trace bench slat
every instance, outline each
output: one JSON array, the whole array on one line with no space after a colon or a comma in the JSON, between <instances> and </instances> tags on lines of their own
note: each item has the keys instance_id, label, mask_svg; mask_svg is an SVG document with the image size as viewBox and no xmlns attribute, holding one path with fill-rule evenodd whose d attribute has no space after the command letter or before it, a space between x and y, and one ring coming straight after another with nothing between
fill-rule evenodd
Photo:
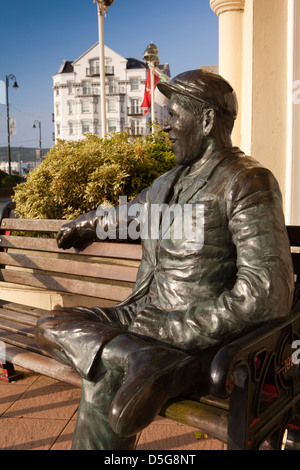
<instances>
[{"instance_id":1,"label":"bench slat","mask_svg":"<svg viewBox=\"0 0 300 470\"><path fill-rule=\"evenodd\" d=\"M81 378L78 373L69 367L61 364L52 358L32 352L24 350L16 346L8 345L5 352L7 361L21 367L52 378L69 384L77 387L81 387Z\"/></svg>"},{"instance_id":2,"label":"bench slat","mask_svg":"<svg viewBox=\"0 0 300 470\"><path fill-rule=\"evenodd\" d=\"M24 325L34 328L38 319L36 316L34 316L10 310L4 308L0 308L0 321L1 323L1 318L9 320L14 320Z\"/></svg>"},{"instance_id":3,"label":"bench slat","mask_svg":"<svg viewBox=\"0 0 300 470\"><path fill-rule=\"evenodd\" d=\"M4 330L0 328L0 341L10 344L14 346L17 346L23 349L40 354L48 355L46 352L41 350L37 345L34 339L18 334L15 333L10 331Z\"/></svg>"},{"instance_id":4,"label":"bench slat","mask_svg":"<svg viewBox=\"0 0 300 470\"><path fill-rule=\"evenodd\" d=\"M120 259L141 260L142 252L141 246L137 244L110 243L106 242L95 242L85 248L84 250L80 251L73 248L66 250L59 249L55 239L28 237L16 236L0 235L0 248L10 248L59 253L82 255Z\"/></svg>"},{"instance_id":5,"label":"bench slat","mask_svg":"<svg viewBox=\"0 0 300 470\"><path fill-rule=\"evenodd\" d=\"M1 229L8 230L26 231L41 232L49 232L56 233L60 228L63 224L68 222L67 220L51 219L22 219L4 218L1 223Z\"/></svg>"},{"instance_id":6,"label":"bench slat","mask_svg":"<svg viewBox=\"0 0 300 470\"><path fill-rule=\"evenodd\" d=\"M179 400L173 402L171 401L164 406L160 413L161 416L195 428L201 429L201 431L212 435L216 438L225 443L227 442L228 422L228 418L229 412L226 410L192 400L185 399Z\"/></svg>"},{"instance_id":7,"label":"bench slat","mask_svg":"<svg viewBox=\"0 0 300 470\"><path fill-rule=\"evenodd\" d=\"M2 304L3 309L5 309L11 311L23 313L27 315L33 316L38 318L43 315L47 312L47 310L41 309L35 307L31 307L29 306L11 302L3 301Z\"/></svg>"},{"instance_id":8,"label":"bench slat","mask_svg":"<svg viewBox=\"0 0 300 470\"><path fill-rule=\"evenodd\" d=\"M79 294L106 300L122 301L130 295L132 291L132 289L126 287L113 285L88 282L81 280L63 278L58 276L48 276L43 274L39 274L26 272L18 272L14 270L2 269L0 270L1 280L5 281L28 286L48 289L56 291Z\"/></svg>"},{"instance_id":9,"label":"bench slat","mask_svg":"<svg viewBox=\"0 0 300 470\"><path fill-rule=\"evenodd\" d=\"M34 256L11 253L0 253L0 264L25 268L35 269L59 273L69 274L114 280L125 280L129 282L136 282L137 268L129 266L120 266L107 264L80 262L82 261L67 260Z\"/></svg>"},{"instance_id":10,"label":"bench slat","mask_svg":"<svg viewBox=\"0 0 300 470\"><path fill-rule=\"evenodd\" d=\"M27 336L34 339L35 337L33 328L19 323L15 321L10 319L8 320L4 318L0 318L0 330L2 329L13 332L13 333L17 333L24 336Z\"/></svg>"}]
</instances>

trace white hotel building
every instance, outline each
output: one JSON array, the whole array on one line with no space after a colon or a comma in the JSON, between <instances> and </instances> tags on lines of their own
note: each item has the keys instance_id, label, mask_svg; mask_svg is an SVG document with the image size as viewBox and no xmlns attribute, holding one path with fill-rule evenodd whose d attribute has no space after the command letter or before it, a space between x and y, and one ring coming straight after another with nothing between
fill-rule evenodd
<instances>
[{"instance_id":1,"label":"white hotel building","mask_svg":"<svg viewBox=\"0 0 300 470\"><path fill-rule=\"evenodd\" d=\"M90 132L101 136L101 117L99 65L99 47L97 43L76 60L73 62L63 61L58 73L53 76L54 104L54 138L75 141L83 138L85 133ZM150 133L151 111L145 115L140 106L143 100L148 69L147 65L142 61L132 58L126 59L105 45L106 98L107 104L107 133L122 131L129 128L133 135ZM156 99L156 122L163 122L167 117L166 106L158 104ZM169 65L159 66L166 75L170 76Z\"/></svg>"}]
</instances>

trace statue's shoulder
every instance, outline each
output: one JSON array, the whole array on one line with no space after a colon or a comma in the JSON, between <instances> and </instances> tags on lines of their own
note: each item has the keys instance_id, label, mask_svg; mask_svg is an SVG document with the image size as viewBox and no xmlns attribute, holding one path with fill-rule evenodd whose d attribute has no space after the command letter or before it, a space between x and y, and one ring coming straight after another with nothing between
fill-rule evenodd
<instances>
[{"instance_id":1,"label":"statue's shoulder","mask_svg":"<svg viewBox=\"0 0 300 470\"><path fill-rule=\"evenodd\" d=\"M230 156L228 167L228 169L231 173L233 177L240 173L244 173L262 175L274 177L272 173L269 169L265 167L257 160L251 156L247 155L237 148L233 148L233 150Z\"/></svg>"},{"instance_id":2,"label":"statue's shoulder","mask_svg":"<svg viewBox=\"0 0 300 470\"><path fill-rule=\"evenodd\" d=\"M267 191L269 190L275 193L281 194L277 180L271 170L265 167L253 157L246 155L241 151L235 154L235 157L231 159L230 163L227 168L228 172L226 176L224 175L228 182L228 190L240 190L244 191L248 190L250 192Z\"/></svg>"}]
</instances>

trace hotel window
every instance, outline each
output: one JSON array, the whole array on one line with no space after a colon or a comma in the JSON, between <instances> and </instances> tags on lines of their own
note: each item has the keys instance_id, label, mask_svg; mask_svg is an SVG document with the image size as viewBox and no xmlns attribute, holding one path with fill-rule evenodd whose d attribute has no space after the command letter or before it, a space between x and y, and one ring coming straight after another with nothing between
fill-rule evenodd
<instances>
[{"instance_id":1,"label":"hotel window","mask_svg":"<svg viewBox=\"0 0 300 470\"><path fill-rule=\"evenodd\" d=\"M109 99L108 102L108 112L112 112L116 111L116 100L114 99Z\"/></svg>"},{"instance_id":2,"label":"hotel window","mask_svg":"<svg viewBox=\"0 0 300 470\"><path fill-rule=\"evenodd\" d=\"M138 120L131 120L131 131L133 135L137 135L140 134L141 129L140 128L140 121Z\"/></svg>"},{"instance_id":3,"label":"hotel window","mask_svg":"<svg viewBox=\"0 0 300 470\"><path fill-rule=\"evenodd\" d=\"M59 116L60 114L60 104L57 103L56 106L56 116Z\"/></svg>"},{"instance_id":4,"label":"hotel window","mask_svg":"<svg viewBox=\"0 0 300 470\"><path fill-rule=\"evenodd\" d=\"M68 111L71 116L74 112L74 103L71 101L69 101L68 104Z\"/></svg>"},{"instance_id":5,"label":"hotel window","mask_svg":"<svg viewBox=\"0 0 300 470\"><path fill-rule=\"evenodd\" d=\"M135 91L139 90L139 79L137 77L134 77L130 78L130 89L131 91Z\"/></svg>"},{"instance_id":6,"label":"hotel window","mask_svg":"<svg viewBox=\"0 0 300 470\"><path fill-rule=\"evenodd\" d=\"M83 91L83 95L90 95L92 92L92 87L91 82L84 82L82 83Z\"/></svg>"},{"instance_id":7,"label":"hotel window","mask_svg":"<svg viewBox=\"0 0 300 470\"><path fill-rule=\"evenodd\" d=\"M86 100L82 101L81 102L81 111L82 113L86 113L90 112L90 102Z\"/></svg>"},{"instance_id":8,"label":"hotel window","mask_svg":"<svg viewBox=\"0 0 300 470\"><path fill-rule=\"evenodd\" d=\"M118 84L117 80L110 80L109 83L109 93L117 93Z\"/></svg>"},{"instance_id":9,"label":"hotel window","mask_svg":"<svg viewBox=\"0 0 300 470\"><path fill-rule=\"evenodd\" d=\"M60 134L60 125L58 122L56 126L57 133L58 137Z\"/></svg>"},{"instance_id":10,"label":"hotel window","mask_svg":"<svg viewBox=\"0 0 300 470\"><path fill-rule=\"evenodd\" d=\"M82 134L90 132L90 122L88 121L82 121Z\"/></svg>"},{"instance_id":11,"label":"hotel window","mask_svg":"<svg viewBox=\"0 0 300 470\"><path fill-rule=\"evenodd\" d=\"M69 122L69 135L73 135L74 133L74 127L73 122Z\"/></svg>"},{"instance_id":12,"label":"hotel window","mask_svg":"<svg viewBox=\"0 0 300 470\"><path fill-rule=\"evenodd\" d=\"M110 119L108 119L108 133L116 132L117 128L117 124L116 120Z\"/></svg>"},{"instance_id":13,"label":"hotel window","mask_svg":"<svg viewBox=\"0 0 300 470\"><path fill-rule=\"evenodd\" d=\"M90 75L96 75L100 73L99 70L99 60L95 59L94 59L89 62L90 66Z\"/></svg>"},{"instance_id":14,"label":"hotel window","mask_svg":"<svg viewBox=\"0 0 300 470\"><path fill-rule=\"evenodd\" d=\"M140 110L140 108L139 104L140 100L138 99L131 99L130 106L130 112L133 114L139 114Z\"/></svg>"},{"instance_id":15,"label":"hotel window","mask_svg":"<svg viewBox=\"0 0 300 470\"><path fill-rule=\"evenodd\" d=\"M68 88L68 92L69 96L71 94L73 94L73 86L72 82L68 82L67 84Z\"/></svg>"},{"instance_id":16,"label":"hotel window","mask_svg":"<svg viewBox=\"0 0 300 470\"><path fill-rule=\"evenodd\" d=\"M114 72L114 66L111 65L112 62L112 58L105 58L105 74L113 74Z\"/></svg>"}]
</instances>

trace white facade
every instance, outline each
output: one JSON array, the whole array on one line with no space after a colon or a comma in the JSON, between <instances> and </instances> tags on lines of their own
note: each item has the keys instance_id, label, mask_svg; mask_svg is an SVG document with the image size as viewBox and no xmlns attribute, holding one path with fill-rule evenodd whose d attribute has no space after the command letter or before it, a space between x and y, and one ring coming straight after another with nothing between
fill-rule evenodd
<instances>
[{"instance_id":1,"label":"white facade","mask_svg":"<svg viewBox=\"0 0 300 470\"><path fill-rule=\"evenodd\" d=\"M34 160L36 161L31 161L25 162L21 161L17 162L11 162L11 168L12 172L15 172L21 175L25 172L28 172L39 166L40 162L40 160ZM9 171L9 163L7 162L2 162L4 161L0 162L0 170L5 172L8 173Z\"/></svg>"},{"instance_id":2,"label":"white facade","mask_svg":"<svg viewBox=\"0 0 300 470\"><path fill-rule=\"evenodd\" d=\"M97 43L74 62L63 61L59 71L53 78L54 104L55 140L60 139L75 141L84 138L84 134L88 132L101 136L101 120L99 64L99 47ZM134 59L127 59L105 46L106 91L107 111L107 133L119 132L129 128L134 135L150 133L151 112L144 115L141 105L143 100L148 69L144 62ZM165 105L156 104L156 122L162 122L166 120L167 114ZM167 63L164 69L165 73L169 74Z\"/></svg>"}]
</instances>

